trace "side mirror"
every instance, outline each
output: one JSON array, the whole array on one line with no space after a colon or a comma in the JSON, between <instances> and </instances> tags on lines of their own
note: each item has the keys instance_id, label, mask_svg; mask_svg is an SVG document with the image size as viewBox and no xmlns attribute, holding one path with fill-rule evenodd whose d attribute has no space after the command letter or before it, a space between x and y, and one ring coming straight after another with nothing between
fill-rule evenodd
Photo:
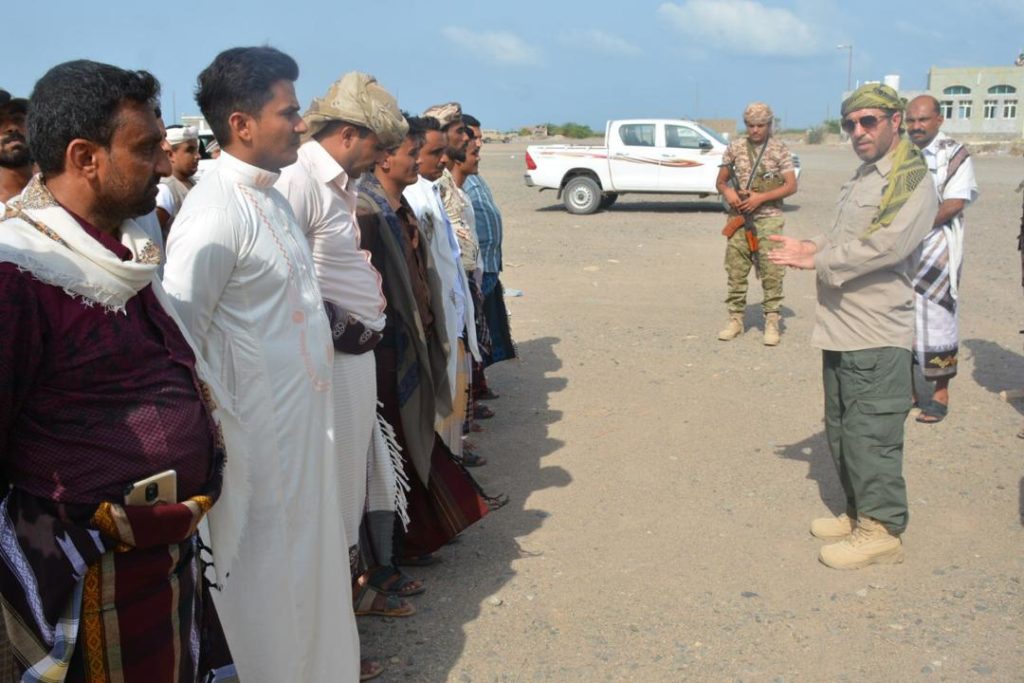
<instances>
[{"instance_id":1,"label":"side mirror","mask_svg":"<svg viewBox=\"0 0 1024 683\"><path fill-rule=\"evenodd\" d=\"M713 149L713 145L709 140L705 139L701 139L698 144L698 148L703 151L709 151Z\"/></svg>"}]
</instances>

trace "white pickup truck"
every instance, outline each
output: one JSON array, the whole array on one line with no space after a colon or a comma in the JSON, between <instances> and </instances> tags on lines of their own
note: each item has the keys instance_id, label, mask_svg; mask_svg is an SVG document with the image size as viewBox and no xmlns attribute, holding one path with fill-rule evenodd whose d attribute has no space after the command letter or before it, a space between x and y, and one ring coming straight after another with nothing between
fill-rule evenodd
<instances>
[{"instance_id":1,"label":"white pickup truck","mask_svg":"<svg viewBox=\"0 0 1024 683\"><path fill-rule=\"evenodd\" d=\"M611 206L622 193L690 194L705 197L718 194L715 185L727 143L719 134L694 121L678 119L630 119L609 121L606 125L605 146L559 145L537 145L526 148L526 186L557 190L567 210L575 214L589 214ZM799 161L794 155L794 161L799 168Z\"/></svg>"}]
</instances>

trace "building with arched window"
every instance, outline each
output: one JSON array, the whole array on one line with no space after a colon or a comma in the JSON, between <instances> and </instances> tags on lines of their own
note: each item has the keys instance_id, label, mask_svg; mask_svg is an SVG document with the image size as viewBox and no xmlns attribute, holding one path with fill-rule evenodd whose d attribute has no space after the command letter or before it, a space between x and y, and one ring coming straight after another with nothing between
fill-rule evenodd
<instances>
[{"instance_id":1,"label":"building with arched window","mask_svg":"<svg viewBox=\"0 0 1024 683\"><path fill-rule=\"evenodd\" d=\"M945 119L943 130L951 135L982 140L991 139L1024 138L1024 80L1024 66L1001 66L993 67L955 68L933 67L929 70L927 92L939 100L941 112Z\"/></svg>"}]
</instances>

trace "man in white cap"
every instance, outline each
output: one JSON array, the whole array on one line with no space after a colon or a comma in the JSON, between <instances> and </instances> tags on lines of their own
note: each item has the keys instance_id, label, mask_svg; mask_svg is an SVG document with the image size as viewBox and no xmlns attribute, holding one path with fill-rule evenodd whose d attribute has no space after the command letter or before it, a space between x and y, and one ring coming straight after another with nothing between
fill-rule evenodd
<instances>
[{"instance_id":1,"label":"man in white cap","mask_svg":"<svg viewBox=\"0 0 1024 683\"><path fill-rule=\"evenodd\" d=\"M331 325L335 354L333 372L334 400L334 448L338 466L338 488L352 571L357 615L410 616L416 610L400 597L423 592L422 583L408 579L391 565L395 505L398 490L384 429L378 421L374 348L380 340L385 323L385 302L380 275L370 261L370 254L360 247L360 232L355 220L357 196L356 180L382 159L388 149L402 144L408 128L395 99L370 75L352 71L331 85L324 97L314 99L304 117L308 129L296 163L283 169L276 186L291 206L311 248L316 274ZM365 511L371 548L362 558L357 545ZM377 664L363 660L364 675ZM368 506L368 485L375 490Z\"/></svg>"},{"instance_id":2,"label":"man in white cap","mask_svg":"<svg viewBox=\"0 0 1024 683\"><path fill-rule=\"evenodd\" d=\"M192 178L197 173L200 156L198 132L195 127L175 125L167 127L166 132L167 151L171 164L171 175L161 179L158 189L156 213L165 239L175 217L180 209L185 197L194 185Z\"/></svg>"}]
</instances>

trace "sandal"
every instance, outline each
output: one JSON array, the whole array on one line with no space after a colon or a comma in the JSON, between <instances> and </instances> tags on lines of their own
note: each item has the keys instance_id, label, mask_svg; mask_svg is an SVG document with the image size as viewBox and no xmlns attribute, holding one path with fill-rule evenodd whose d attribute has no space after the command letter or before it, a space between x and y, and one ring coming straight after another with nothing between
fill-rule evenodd
<instances>
[{"instance_id":1,"label":"sandal","mask_svg":"<svg viewBox=\"0 0 1024 683\"><path fill-rule=\"evenodd\" d=\"M474 406L473 415L475 419L489 419L495 417L495 411L483 404L478 404Z\"/></svg>"},{"instance_id":2,"label":"sandal","mask_svg":"<svg viewBox=\"0 0 1024 683\"><path fill-rule=\"evenodd\" d=\"M383 594L367 584L358 586L354 601L355 616L407 617L411 616L416 613L415 607L398 596Z\"/></svg>"},{"instance_id":3,"label":"sandal","mask_svg":"<svg viewBox=\"0 0 1024 683\"><path fill-rule=\"evenodd\" d=\"M460 460L461 464L467 467L479 467L487 464L487 458L467 449L463 449L463 454Z\"/></svg>"},{"instance_id":4,"label":"sandal","mask_svg":"<svg viewBox=\"0 0 1024 683\"><path fill-rule=\"evenodd\" d=\"M489 387L481 391L476 394L476 400L495 400L500 398L500 394L499 394Z\"/></svg>"},{"instance_id":5,"label":"sandal","mask_svg":"<svg viewBox=\"0 0 1024 683\"><path fill-rule=\"evenodd\" d=\"M366 575L366 583L376 591L385 595L403 597L418 595L424 593L426 589L422 581L408 576L396 567L390 566L382 566Z\"/></svg>"},{"instance_id":6,"label":"sandal","mask_svg":"<svg viewBox=\"0 0 1024 683\"><path fill-rule=\"evenodd\" d=\"M367 681L377 677L383 673L384 669L383 665L378 661L371 659L362 659L360 662L360 670L359 681Z\"/></svg>"},{"instance_id":7,"label":"sandal","mask_svg":"<svg viewBox=\"0 0 1024 683\"><path fill-rule=\"evenodd\" d=\"M935 424L940 422L948 415L948 406L933 400L922 407L921 412L915 419L918 423L927 424Z\"/></svg>"}]
</instances>

